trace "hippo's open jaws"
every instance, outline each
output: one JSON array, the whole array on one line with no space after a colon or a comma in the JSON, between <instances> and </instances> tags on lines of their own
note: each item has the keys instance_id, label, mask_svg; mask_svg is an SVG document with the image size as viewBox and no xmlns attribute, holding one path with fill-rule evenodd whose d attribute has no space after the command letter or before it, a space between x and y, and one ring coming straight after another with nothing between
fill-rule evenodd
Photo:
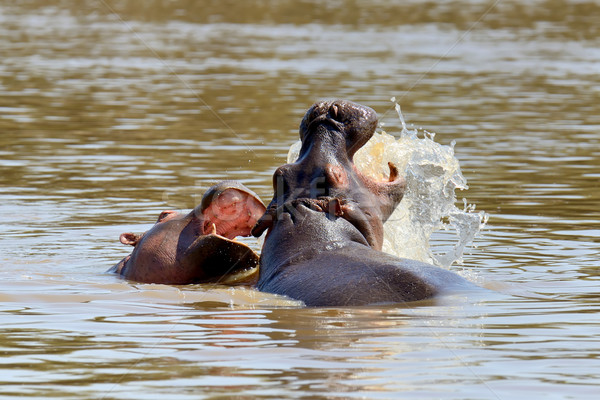
<instances>
[{"instance_id":1,"label":"hippo's open jaws","mask_svg":"<svg viewBox=\"0 0 600 400\"><path fill-rule=\"evenodd\" d=\"M381 251L383 240L383 223L387 220L401 200L405 191L405 180L398 173L397 169L393 163L388 163L390 171L388 180L379 181L366 177L355 166L353 160L354 154L372 138L377 124L377 114L371 109L352 102L337 100L317 103L308 110L300 125L300 137L302 145L298 159L295 163L283 165L276 170L273 177L273 183L275 194L264 215L253 230L251 234L258 236L271 227L285 209L293 209L293 202L301 199L304 204L312 202L314 209L322 208L323 201L337 208L335 214L342 217L355 226L363 235L371 247Z\"/></svg>"},{"instance_id":2,"label":"hippo's open jaws","mask_svg":"<svg viewBox=\"0 0 600 400\"><path fill-rule=\"evenodd\" d=\"M114 266L108 271L117 273L127 279L144 283L183 284L210 282L228 284L251 284L257 279L259 256L246 245L233 239L239 236L249 236L258 219L265 212L265 207L257 195L238 182L232 181L224 181L210 188L205 194L200 204L188 214L184 214L169 210L161 213L155 225L148 231L140 235L125 232L119 237L122 243L134 246L132 253Z\"/></svg>"}]
</instances>

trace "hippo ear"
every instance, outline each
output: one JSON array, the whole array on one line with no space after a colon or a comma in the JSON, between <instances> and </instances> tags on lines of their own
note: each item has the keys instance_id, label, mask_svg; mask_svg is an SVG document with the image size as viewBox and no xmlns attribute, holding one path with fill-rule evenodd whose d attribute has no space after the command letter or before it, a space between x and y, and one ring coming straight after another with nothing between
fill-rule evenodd
<instances>
[{"instance_id":1,"label":"hippo ear","mask_svg":"<svg viewBox=\"0 0 600 400\"><path fill-rule=\"evenodd\" d=\"M137 235L133 233L122 233L120 236L120 242L123 244L134 246L138 243L141 237L141 235Z\"/></svg>"}]
</instances>

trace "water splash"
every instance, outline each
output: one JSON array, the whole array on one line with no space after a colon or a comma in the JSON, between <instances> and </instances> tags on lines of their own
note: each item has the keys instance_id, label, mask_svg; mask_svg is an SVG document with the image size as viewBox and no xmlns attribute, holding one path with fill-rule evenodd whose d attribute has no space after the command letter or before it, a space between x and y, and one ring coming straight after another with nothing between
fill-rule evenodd
<instances>
[{"instance_id":1,"label":"water splash","mask_svg":"<svg viewBox=\"0 0 600 400\"><path fill-rule=\"evenodd\" d=\"M384 131L376 132L371 140L357 152L354 159L355 164L362 173L375 179L384 180L389 174L388 161L393 162L406 180L406 192L403 199L385 225L383 251L402 257L424 261L448 268L455 262L462 263L462 256L467 246L472 245L474 238L487 222L488 215L484 212L475 212L475 204L468 204L464 198L462 210L456 206L456 189L464 190L468 189L467 182L461 172L459 163L454 154L454 141L448 146L434 142L435 134L424 130L420 138L418 129L408 129L401 112L400 106L392 98L402 126L398 139ZM432 234L441 230L455 232L455 239L449 251L439 252L432 250ZM300 148L299 141L290 148L288 155L288 163L297 159Z\"/></svg>"}]
</instances>

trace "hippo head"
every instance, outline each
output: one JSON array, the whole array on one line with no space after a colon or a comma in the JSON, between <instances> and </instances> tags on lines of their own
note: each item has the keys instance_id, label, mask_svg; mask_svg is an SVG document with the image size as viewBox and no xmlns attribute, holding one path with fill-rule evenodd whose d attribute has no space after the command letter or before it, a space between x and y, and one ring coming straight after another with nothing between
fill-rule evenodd
<instances>
[{"instance_id":1,"label":"hippo head","mask_svg":"<svg viewBox=\"0 0 600 400\"><path fill-rule=\"evenodd\" d=\"M306 205L306 199L314 199L314 208L324 210L331 206L335 211L329 210L351 222L363 235L371 246L379 250L383 242L383 224L391 214L404 195L405 182L393 164L388 163L390 170L389 179L381 182L368 178L359 172L354 165L353 158L356 151L366 144L373 135L377 124L377 117L375 111L368 107L347 101L336 100L316 103L306 113L300 125L300 137L302 144L298 160L294 163L281 166L274 172L273 183L275 194L266 212L252 232L256 237L272 226L282 212L291 212L294 205L300 200Z\"/></svg>"},{"instance_id":2,"label":"hippo head","mask_svg":"<svg viewBox=\"0 0 600 400\"><path fill-rule=\"evenodd\" d=\"M116 272L128 279L140 282L151 283L182 284L221 281L224 277L231 281L233 275L249 277L257 272L258 257L247 245L233 240L236 236L249 236L252 228L265 210L263 203L254 193L236 181L224 181L210 188L205 194L200 204L188 214L168 210L161 213L155 225L148 231L140 235L125 233L119 237L122 243L134 246L133 252L112 268L110 272Z\"/></svg>"}]
</instances>

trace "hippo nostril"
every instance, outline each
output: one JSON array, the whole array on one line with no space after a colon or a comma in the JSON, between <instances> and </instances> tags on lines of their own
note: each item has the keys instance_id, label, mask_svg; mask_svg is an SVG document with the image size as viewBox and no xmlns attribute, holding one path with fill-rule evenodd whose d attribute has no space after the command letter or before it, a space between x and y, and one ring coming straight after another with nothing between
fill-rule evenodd
<instances>
[{"instance_id":1,"label":"hippo nostril","mask_svg":"<svg viewBox=\"0 0 600 400\"><path fill-rule=\"evenodd\" d=\"M330 109L330 112L331 118L337 121L339 121L340 113L339 107L337 104L333 104Z\"/></svg>"}]
</instances>

